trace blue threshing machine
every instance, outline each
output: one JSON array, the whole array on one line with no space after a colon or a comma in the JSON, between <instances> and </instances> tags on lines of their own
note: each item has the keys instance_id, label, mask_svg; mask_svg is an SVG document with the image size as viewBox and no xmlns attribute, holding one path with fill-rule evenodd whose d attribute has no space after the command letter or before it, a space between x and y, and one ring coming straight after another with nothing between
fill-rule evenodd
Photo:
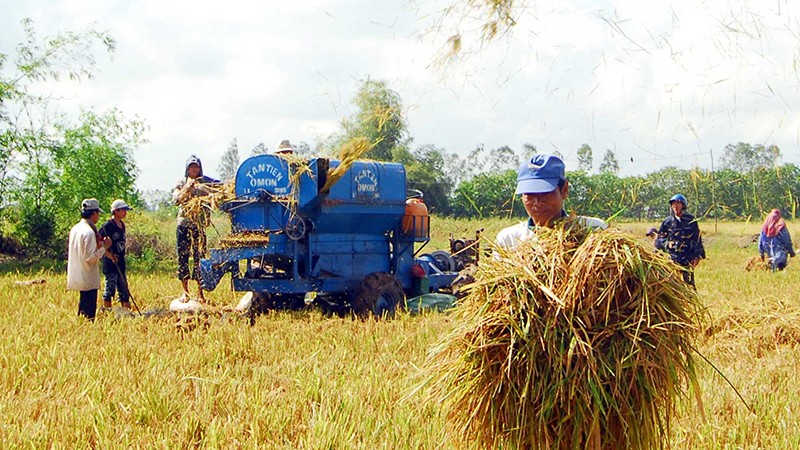
<instances>
[{"instance_id":1,"label":"blue threshing machine","mask_svg":"<svg viewBox=\"0 0 800 450\"><path fill-rule=\"evenodd\" d=\"M430 255L415 256L415 243L430 241L427 211L419 215L408 207L415 201L407 199L405 167L401 164L369 161L356 161L326 190L325 185L340 161L321 158L311 159L305 164L293 164L279 155L258 155L245 160L238 169L235 181L235 199L222 205L222 209L230 214L232 227L231 236L258 237L262 239L211 249L209 257L200 263L204 289L213 290L225 274L231 273L233 290L256 292L265 309L302 306L307 292L317 292L315 301L326 307L351 308L358 316L392 314L398 306L402 306L406 295L413 296L449 287L458 273L442 271Z\"/></svg>"}]
</instances>

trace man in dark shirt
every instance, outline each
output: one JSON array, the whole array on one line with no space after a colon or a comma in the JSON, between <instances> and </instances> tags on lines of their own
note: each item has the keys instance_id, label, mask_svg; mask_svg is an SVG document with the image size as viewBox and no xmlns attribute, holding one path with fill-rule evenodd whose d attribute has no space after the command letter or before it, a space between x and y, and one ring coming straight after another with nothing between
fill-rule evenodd
<instances>
[{"instance_id":1,"label":"man in dark shirt","mask_svg":"<svg viewBox=\"0 0 800 450\"><path fill-rule=\"evenodd\" d=\"M669 202L673 213L662 222L655 241L655 247L668 253L673 261L684 268L683 277L688 284L695 288L694 273L693 269L699 262L706 257L698 224L693 216L685 212L688 202L684 195L678 194L671 198Z\"/></svg>"},{"instance_id":2,"label":"man in dark shirt","mask_svg":"<svg viewBox=\"0 0 800 450\"><path fill-rule=\"evenodd\" d=\"M112 217L98 230L101 236L110 238L112 243L103 260L103 273L105 277L105 288L103 296L103 308L107 310L112 307L112 300L116 292L118 292L121 306L127 309L131 309L130 294L126 273L125 249L126 245L126 227L123 221L127 215L127 211L131 209L124 200L116 200L111 204Z\"/></svg>"}]
</instances>

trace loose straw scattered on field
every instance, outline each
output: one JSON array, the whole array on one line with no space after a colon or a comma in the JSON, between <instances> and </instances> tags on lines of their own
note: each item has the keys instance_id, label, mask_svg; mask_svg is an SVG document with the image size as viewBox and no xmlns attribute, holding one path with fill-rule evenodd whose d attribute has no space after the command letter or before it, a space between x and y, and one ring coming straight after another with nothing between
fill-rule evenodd
<instances>
[{"instance_id":1,"label":"loose straw scattered on field","mask_svg":"<svg viewBox=\"0 0 800 450\"><path fill-rule=\"evenodd\" d=\"M724 353L733 358L741 358L743 354L752 359L760 358L782 346L792 348L800 345L800 307L794 302L784 298L768 296L754 296L746 299L737 299L735 307L729 311L716 315L713 321L708 324L703 332L707 338L706 347L714 348L714 353Z\"/></svg>"},{"instance_id":2,"label":"loose straw scattered on field","mask_svg":"<svg viewBox=\"0 0 800 450\"><path fill-rule=\"evenodd\" d=\"M668 441L669 423L675 412L675 397L691 384L699 400L691 348L701 310L696 293L685 284L673 263L641 245L637 240L618 230L587 231L568 218L558 228L537 230L536 238L513 251L500 251L501 259L489 258L482 260L466 297L462 300L453 320L454 328L430 353L425 373L429 384L430 401L443 404L454 427L455 438L487 448L564 449L624 449L663 448Z\"/></svg>"},{"instance_id":3,"label":"loose straw scattered on field","mask_svg":"<svg viewBox=\"0 0 800 450\"><path fill-rule=\"evenodd\" d=\"M763 260L758 256L753 256L749 258L745 265L745 271L767 271L771 270L771 266L769 261L765 259Z\"/></svg>"}]
</instances>

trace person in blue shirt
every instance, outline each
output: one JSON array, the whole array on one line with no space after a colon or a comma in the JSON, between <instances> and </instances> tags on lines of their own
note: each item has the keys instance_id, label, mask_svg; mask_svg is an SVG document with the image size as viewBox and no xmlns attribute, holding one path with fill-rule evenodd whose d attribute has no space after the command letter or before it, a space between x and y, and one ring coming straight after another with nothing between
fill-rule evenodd
<instances>
[{"instance_id":1,"label":"person in blue shirt","mask_svg":"<svg viewBox=\"0 0 800 450\"><path fill-rule=\"evenodd\" d=\"M676 194L669 200L672 214L663 221L659 229L654 243L656 248L667 252L672 260L683 268L683 277L685 282L695 288L694 269L700 261L706 257L698 224L694 217L685 211L688 204L687 198L680 194Z\"/></svg>"},{"instance_id":2,"label":"person in blue shirt","mask_svg":"<svg viewBox=\"0 0 800 450\"><path fill-rule=\"evenodd\" d=\"M132 209L124 200L118 199L111 203L112 217L102 225L98 232L100 236L110 238L113 244L107 250L103 259L102 271L105 276L105 289L103 295L103 310L108 311L112 309L112 300L117 292L122 308L131 309L129 285L128 285L125 254L126 250L126 225L124 221L127 216L127 211Z\"/></svg>"},{"instance_id":3,"label":"person in blue shirt","mask_svg":"<svg viewBox=\"0 0 800 450\"><path fill-rule=\"evenodd\" d=\"M788 260L787 256L795 257L792 241L784 220L783 220L779 209L773 209L767 216L762 227L762 231L760 235L758 248L762 262L768 254L772 271L780 271L786 268Z\"/></svg>"}]
</instances>

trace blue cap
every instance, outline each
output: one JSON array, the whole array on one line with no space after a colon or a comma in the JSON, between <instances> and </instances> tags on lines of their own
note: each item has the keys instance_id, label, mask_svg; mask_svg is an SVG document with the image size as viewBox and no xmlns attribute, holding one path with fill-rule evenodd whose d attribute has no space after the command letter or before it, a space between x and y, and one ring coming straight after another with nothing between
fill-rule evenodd
<instances>
[{"instance_id":1,"label":"blue cap","mask_svg":"<svg viewBox=\"0 0 800 450\"><path fill-rule=\"evenodd\" d=\"M684 208L688 207L688 202L686 198L681 194L677 194L670 198L669 203L671 204L676 201L678 201L682 203Z\"/></svg>"},{"instance_id":2,"label":"blue cap","mask_svg":"<svg viewBox=\"0 0 800 450\"><path fill-rule=\"evenodd\" d=\"M563 162L558 156L543 154L536 154L531 159L522 163L518 170L516 194L522 194L529 193L536 194L553 192L561 180L565 180L565 167Z\"/></svg>"}]
</instances>

